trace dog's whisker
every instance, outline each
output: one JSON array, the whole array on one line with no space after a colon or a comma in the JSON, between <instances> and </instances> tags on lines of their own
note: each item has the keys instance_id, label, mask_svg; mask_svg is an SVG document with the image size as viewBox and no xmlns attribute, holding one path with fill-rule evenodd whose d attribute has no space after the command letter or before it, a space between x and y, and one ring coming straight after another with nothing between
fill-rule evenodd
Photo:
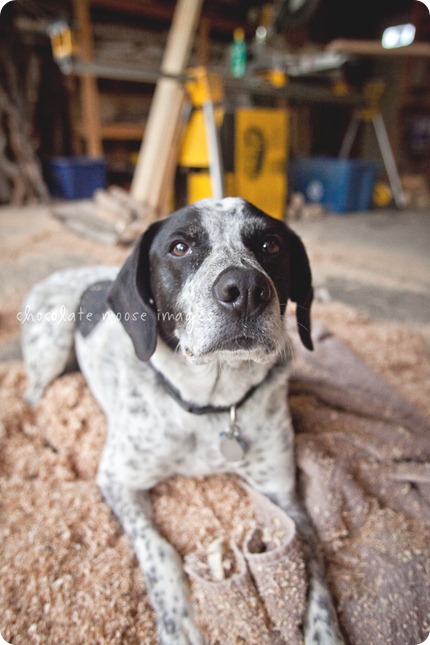
<instances>
[{"instance_id":1,"label":"dog's whisker","mask_svg":"<svg viewBox=\"0 0 430 645\"><path fill-rule=\"evenodd\" d=\"M298 303L296 306L297 309L301 309L305 311L310 312L310 308Z\"/></svg>"},{"instance_id":2,"label":"dog's whisker","mask_svg":"<svg viewBox=\"0 0 430 645\"><path fill-rule=\"evenodd\" d=\"M247 363L250 381L252 383L254 378L254 374L252 357L250 352L248 350L248 358Z\"/></svg>"},{"instance_id":3,"label":"dog's whisker","mask_svg":"<svg viewBox=\"0 0 430 645\"><path fill-rule=\"evenodd\" d=\"M181 340L176 338L178 337L175 335L177 334L173 333L167 336L166 337L166 341L170 343L171 343L173 351L173 352L177 354L181 352ZM175 342L176 340L176 344L172 344Z\"/></svg>"},{"instance_id":4,"label":"dog's whisker","mask_svg":"<svg viewBox=\"0 0 430 645\"><path fill-rule=\"evenodd\" d=\"M297 325L303 329L308 333L310 333L310 329L305 325L299 321L297 321Z\"/></svg>"}]
</instances>

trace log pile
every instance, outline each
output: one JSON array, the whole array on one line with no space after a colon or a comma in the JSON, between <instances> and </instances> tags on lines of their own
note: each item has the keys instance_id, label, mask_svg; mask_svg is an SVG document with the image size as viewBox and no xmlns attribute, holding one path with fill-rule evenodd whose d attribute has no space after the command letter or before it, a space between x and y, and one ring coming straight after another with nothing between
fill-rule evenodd
<instances>
[{"instance_id":1,"label":"log pile","mask_svg":"<svg viewBox=\"0 0 430 645\"><path fill-rule=\"evenodd\" d=\"M34 130L35 114L37 104L40 81L40 64L37 56L31 52L24 64L18 55L15 47L12 53L4 43L0 48L0 202L17 205L49 199L48 190L44 182L40 163L36 155L37 141Z\"/></svg>"}]
</instances>

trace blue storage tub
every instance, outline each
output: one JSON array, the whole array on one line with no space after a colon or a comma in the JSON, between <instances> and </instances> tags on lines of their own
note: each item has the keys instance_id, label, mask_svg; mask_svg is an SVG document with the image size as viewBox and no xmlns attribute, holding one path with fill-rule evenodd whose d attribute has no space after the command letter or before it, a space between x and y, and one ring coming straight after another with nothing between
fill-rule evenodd
<instances>
[{"instance_id":1,"label":"blue storage tub","mask_svg":"<svg viewBox=\"0 0 430 645\"><path fill-rule=\"evenodd\" d=\"M45 176L51 195L55 197L67 199L82 199L91 197L96 189L106 187L106 175L107 165L105 160L101 158L92 158L84 156L76 157L55 157L46 163L45 168Z\"/></svg>"},{"instance_id":2,"label":"blue storage tub","mask_svg":"<svg viewBox=\"0 0 430 645\"><path fill-rule=\"evenodd\" d=\"M303 194L307 202L320 203L328 210L338 213L367 210L371 204L372 195L377 172L377 164L368 161L323 157L315 157L311 158L300 158L293 160L290 164L290 192L299 192Z\"/></svg>"}]
</instances>

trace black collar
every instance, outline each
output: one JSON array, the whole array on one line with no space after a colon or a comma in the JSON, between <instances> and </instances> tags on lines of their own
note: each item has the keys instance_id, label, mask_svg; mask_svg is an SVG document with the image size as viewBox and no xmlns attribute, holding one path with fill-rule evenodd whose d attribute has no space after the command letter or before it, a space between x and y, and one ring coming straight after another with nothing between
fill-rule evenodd
<instances>
[{"instance_id":1,"label":"black collar","mask_svg":"<svg viewBox=\"0 0 430 645\"><path fill-rule=\"evenodd\" d=\"M199 415L208 414L212 414L229 412L232 407L239 408L251 397L258 388L270 378L277 365L272 367L261 381L250 388L237 402L224 406L214 406L210 405L202 406L186 401L182 398L180 393L172 383L158 370L154 366L150 361L148 364L156 374L158 382L175 401L185 410L190 413Z\"/></svg>"}]
</instances>

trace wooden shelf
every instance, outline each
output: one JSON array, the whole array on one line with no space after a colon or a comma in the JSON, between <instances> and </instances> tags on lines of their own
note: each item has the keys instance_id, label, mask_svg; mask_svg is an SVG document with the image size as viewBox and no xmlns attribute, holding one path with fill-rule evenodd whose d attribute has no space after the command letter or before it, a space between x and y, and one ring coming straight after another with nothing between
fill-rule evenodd
<instances>
[{"instance_id":1,"label":"wooden shelf","mask_svg":"<svg viewBox=\"0 0 430 645\"><path fill-rule=\"evenodd\" d=\"M101 125L101 137L106 140L141 140L145 130L144 124L124 123L112 123L112 124Z\"/></svg>"},{"instance_id":2,"label":"wooden shelf","mask_svg":"<svg viewBox=\"0 0 430 645\"><path fill-rule=\"evenodd\" d=\"M92 21L106 9L105 13L111 12L123 21L138 25L145 23L144 18L154 22L156 32L160 31L164 34L167 26L175 30L179 56L169 43L170 33L162 53L162 65L166 66L165 71L175 74L184 74L182 59L188 60L193 43L181 35L187 32L189 22L192 27L192 41L196 40L198 60L205 61L208 57L208 34L211 29L232 33L238 23L230 20L229 16L212 16L210 11L200 17L201 0L188 0L192 7L196 4L196 18L190 23L191 15L184 9L180 15L182 23L175 25L177 6L182 3L173 1L170 5L154 2L145 2L141 0L73 0L79 37L79 58L86 64L94 67L79 75L81 101L80 120L75 130L78 138L84 146L86 154L93 157L101 156L105 150L111 160L116 159L115 151L124 155L127 147L133 151L135 142L141 142L146 132L144 123L139 122L141 114L145 112L143 108L136 113L137 122L133 122L133 110L128 110L118 101L118 109L105 109L108 101L115 102L115 97L119 97L118 84L110 91L108 83L101 82L96 67L97 54ZM157 95L154 90L159 80L156 75L153 81L142 79L146 87L141 90L148 96L150 92L153 100ZM174 92L178 113L175 118L180 119L179 98L182 106L182 92L178 93L176 86ZM113 76L104 77L129 82L133 79ZM199 15L201 28L197 38L196 33ZM164 99L168 108L173 109L168 100ZM168 135L170 122L165 126ZM119 122L123 115L125 122ZM165 139L158 137L158 141Z\"/></svg>"},{"instance_id":3,"label":"wooden shelf","mask_svg":"<svg viewBox=\"0 0 430 645\"><path fill-rule=\"evenodd\" d=\"M144 134L145 128L145 124L131 123L125 123L113 123L101 125L99 131L100 138L104 140L125 140L130 141L137 140L141 140ZM80 137L85 138L86 134L85 128L81 123L77 127L77 131Z\"/></svg>"},{"instance_id":4,"label":"wooden shelf","mask_svg":"<svg viewBox=\"0 0 430 645\"><path fill-rule=\"evenodd\" d=\"M394 58L405 57L430 57L430 43L422 42L417 42L408 46L389 49L384 49L380 41L372 40L336 39L327 44L327 50L335 52L353 54L372 57L390 57Z\"/></svg>"}]
</instances>

